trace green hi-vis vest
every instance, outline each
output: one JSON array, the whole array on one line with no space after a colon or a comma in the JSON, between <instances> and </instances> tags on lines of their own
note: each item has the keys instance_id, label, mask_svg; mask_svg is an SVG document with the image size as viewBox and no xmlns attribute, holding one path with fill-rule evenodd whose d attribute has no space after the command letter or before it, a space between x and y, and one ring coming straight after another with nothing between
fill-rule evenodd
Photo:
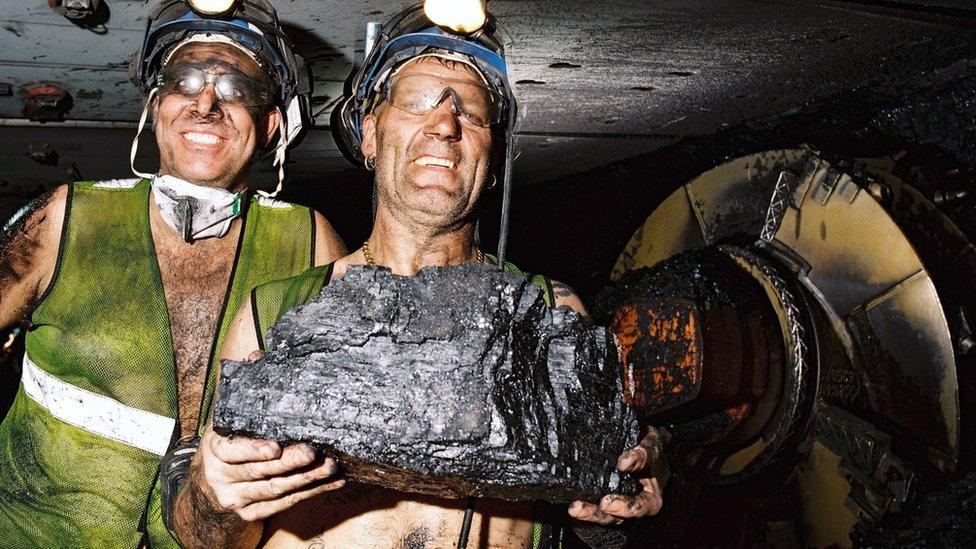
<instances>
[{"instance_id":1,"label":"green hi-vis vest","mask_svg":"<svg viewBox=\"0 0 976 549\"><path fill-rule=\"evenodd\" d=\"M265 335L270 327L292 308L306 304L319 295L324 287L331 281L333 270L333 263L313 268L295 277L266 283L254 288L251 293L251 305L257 340L261 349L265 351ZM557 516L549 505L539 501L534 512L535 517L532 534L532 549L547 549L561 546L562 530L552 526ZM547 277L525 273L507 261L504 270L514 274L527 277L541 290L546 304L553 308L555 303L551 281ZM489 255L491 261L497 261L494 257Z\"/></svg>"},{"instance_id":2,"label":"green hi-vis vest","mask_svg":"<svg viewBox=\"0 0 976 549\"><path fill-rule=\"evenodd\" d=\"M149 221L150 182L146 179L75 183L70 188L58 260L51 283L30 319L22 380L12 408L0 427L0 547L77 547L136 548L143 536L139 529L149 526L151 547L175 545L156 512L148 512L148 524L142 525L160 461L174 436L178 406L173 345L169 317ZM253 199L248 204L207 377L208 384L199 417L206 417L215 382L217 351L240 304L258 284L304 272L314 261L314 220L309 209L271 200Z\"/></svg>"}]
</instances>

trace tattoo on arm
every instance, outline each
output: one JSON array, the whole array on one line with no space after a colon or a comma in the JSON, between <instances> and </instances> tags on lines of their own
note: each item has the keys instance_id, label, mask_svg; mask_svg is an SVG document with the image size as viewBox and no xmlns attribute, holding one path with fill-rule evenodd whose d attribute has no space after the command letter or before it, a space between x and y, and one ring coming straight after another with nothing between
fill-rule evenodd
<instances>
[{"instance_id":1,"label":"tattoo on arm","mask_svg":"<svg viewBox=\"0 0 976 549\"><path fill-rule=\"evenodd\" d=\"M568 298L574 296L575 292L567 285L560 282L552 281L552 286L553 292L556 298Z\"/></svg>"},{"instance_id":2,"label":"tattoo on arm","mask_svg":"<svg viewBox=\"0 0 976 549\"><path fill-rule=\"evenodd\" d=\"M551 280L551 285L554 297L555 305L568 307L574 310L588 320L590 320L590 316L586 310L584 305L574 290L569 286L559 281Z\"/></svg>"}]
</instances>

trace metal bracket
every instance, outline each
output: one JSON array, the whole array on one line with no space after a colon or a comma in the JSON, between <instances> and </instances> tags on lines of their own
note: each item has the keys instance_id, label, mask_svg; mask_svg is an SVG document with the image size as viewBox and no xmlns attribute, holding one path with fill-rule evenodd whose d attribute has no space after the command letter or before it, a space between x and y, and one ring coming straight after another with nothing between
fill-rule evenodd
<instances>
[{"instance_id":1,"label":"metal bracket","mask_svg":"<svg viewBox=\"0 0 976 549\"><path fill-rule=\"evenodd\" d=\"M891 453L891 436L858 417L840 408L833 406L822 406L816 413L816 428L818 440L841 457L840 469L845 473L851 488L848 498L848 505L861 516L876 522L890 511L896 511L913 496L916 475Z\"/></svg>"},{"instance_id":2,"label":"metal bracket","mask_svg":"<svg viewBox=\"0 0 976 549\"><path fill-rule=\"evenodd\" d=\"M826 170L814 185L811 197L815 201L821 205L825 205L836 188L842 174L832 167L828 166Z\"/></svg>"},{"instance_id":3,"label":"metal bracket","mask_svg":"<svg viewBox=\"0 0 976 549\"><path fill-rule=\"evenodd\" d=\"M785 170L781 172L773 191L770 203L767 212L763 228L760 235L760 241L766 243L771 242L779 229L788 206L793 197L799 178L793 173Z\"/></svg>"}]
</instances>

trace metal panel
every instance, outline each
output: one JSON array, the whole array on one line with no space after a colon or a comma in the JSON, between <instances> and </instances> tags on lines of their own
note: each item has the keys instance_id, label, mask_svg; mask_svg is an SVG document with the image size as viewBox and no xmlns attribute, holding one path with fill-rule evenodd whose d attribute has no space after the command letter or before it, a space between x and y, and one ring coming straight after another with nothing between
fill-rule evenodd
<instances>
[{"instance_id":1,"label":"metal panel","mask_svg":"<svg viewBox=\"0 0 976 549\"><path fill-rule=\"evenodd\" d=\"M848 322L865 362L873 366L867 371L872 408L933 448L937 448L945 454L942 458L947 468L954 455L958 432L959 405L956 387L955 360L946 322L935 287L928 275L920 275L906 282L865 309L851 315Z\"/></svg>"},{"instance_id":2,"label":"metal panel","mask_svg":"<svg viewBox=\"0 0 976 549\"><path fill-rule=\"evenodd\" d=\"M693 208L689 201L684 187L667 198L651 215L632 237L619 258L611 275L611 279L616 280L627 271L651 266L683 250L706 244Z\"/></svg>"},{"instance_id":3,"label":"metal panel","mask_svg":"<svg viewBox=\"0 0 976 549\"><path fill-rule=\"evenodd\" d=\"M807 276L839 316L844 316L857 307L864 306L879 295L924 269L912 246L895 223L868 193L859 193L851 203L845 197L826 190L827 185L832 190L839 175L831 170L820 169L799 210L791 208L786 212L776 238L812 266Z\"/></svg>"}]
</instances>

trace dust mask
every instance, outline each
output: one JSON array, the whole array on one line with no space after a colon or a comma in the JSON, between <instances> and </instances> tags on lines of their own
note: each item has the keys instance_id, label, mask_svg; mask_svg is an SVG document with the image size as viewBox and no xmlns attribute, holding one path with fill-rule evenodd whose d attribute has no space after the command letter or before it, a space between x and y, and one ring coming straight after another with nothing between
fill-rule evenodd
<instances>
[{"instance_id":1,"label":"dust mask","mask_svg":"<svg viewBox=\"0 0 976 549\"><path fill-rule=\"evenodd\" d=\"M152 184L152 191L159 212L164 221L187 242L213 237L220 238L227 234L234 219L240 216L243 193L234 193L221 189L196 185L170 175L154 176Z\"/></svg>"}]
</instances>

